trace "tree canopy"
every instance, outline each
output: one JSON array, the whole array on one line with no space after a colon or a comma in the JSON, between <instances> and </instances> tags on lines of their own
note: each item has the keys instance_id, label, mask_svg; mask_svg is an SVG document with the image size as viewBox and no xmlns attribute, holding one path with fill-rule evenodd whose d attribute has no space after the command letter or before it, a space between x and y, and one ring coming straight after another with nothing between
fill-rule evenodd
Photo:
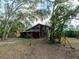
<instances>
[{"instance_id":1,"label":"tree canopy","mask_svg":"<svg viewBox=\"0 0 79 59\"><path fill-rule=\"evenodd\" d=\"M78 9L78 6L73 8L72 3L68 1L64 2L66 1L62 2L64 1L59 1L55 0L52 14L50 21L51 20L50 24L51 22L51 39L54 43L57 35L58 35L62 36L62 34L64 26L68 20L76 16L77 13L76 13Z\"/></svg>"},{"instance_id":2,"label":"tree canopy","mask_svg":"<svg viewBox=\"0 0 79 59\"><path fill-rule=\"evenodd\" d=\"M37 8L37 4L42 2L42 0L1 0L0 2L1 6L2 11L3 10L0 14L0 19L3 23L1 23L2 25L1 26L3 25L3 28L1 28L5 30L2 32L3 39L5 36L6 38L8 34L13 27L15 27L14 23L15 24L17 25L19 21L20 22L21 22L20 24L22 25L21 23L23 23L25 26L24 28L28 26L26 25L29 25L31 21L32 23L34 20L38 20L40 17L40 19L43 18L41 19L46 18L42 16L45 16L45 13L47 13L47 11L43 12L45 11L40 12ZM19 26L19 28L20 27L22 26ZM3 24L4 23L4 26ZM1 31L2 31L2 30L1 29ZM17 26L17 27L18 27L18 26Z\"/></svg>"},{"instance_id":3,"label":"tree canopy","mask_svg":"<svg viewBox=\"0 0 79 59\"><path fill-rule=\"evenodd\" d=\"M53 38L55 34L58 33L62 32L63 28L63 27L68 20L68 19L73 18L76 14L76 10L78 10L78 9L76 6L74 9L72 3L67 0L1 0L0 3L1 6L0 7L2 10L2 12L0 14L0 22L3 22L0 24L4 23L3 27L1 27L1 32L3 28L4 30L2 33L3 36L7 36L5 35L8 34L12 28L17 27L13 24L16 24L17 25L18 23L22 25L23 26L24 26L23 28L27 27L28 25L29 27L30 22L33 22L35 20L39 20L39 19L43 20L49 18L47 17L52 16L50 17L51 29L51 35ZM41 3L41 7L38 7L38 5L40 5ZM16 26L19 27L20 27L20 26Z\"/></svg>"}]
</instances>

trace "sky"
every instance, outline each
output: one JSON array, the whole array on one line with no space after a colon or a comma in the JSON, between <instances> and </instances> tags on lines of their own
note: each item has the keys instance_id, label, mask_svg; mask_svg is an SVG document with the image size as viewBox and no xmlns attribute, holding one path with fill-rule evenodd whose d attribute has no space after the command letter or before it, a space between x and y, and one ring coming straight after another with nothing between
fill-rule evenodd
<instances>
[{"instance_id":1,"label":"sky","mask_svg":"<svg viewBox=\"0 0 79 59\"><path fill-rule=\"evenodd\" d=\"M77 15L76 19L78 19L78 20L73 19L70 24L74 26L74 27L79 26L79 20L78 22L79 19L79 15ZM46 9L47 7L47 2L45 0L43 4L41 4L39 3L37 7L37 9ZM45 24L50 21L49 20L50 17L42 21L38 20L40 21L36 21L32 24L34 25L39 24L37 23ZM77 0L68 0L71 1L74 5L75 6L79 5L79 1ZM1 0L2 2L3 3L4 3L3 0ZM54 0L50 0L52 1ZM1 8L0 10L2 10ZM2 5L3 5L3 4L2 3ZM52 6L51 7L52 9Z\"/></svg>"},{"instance_id":2,"label":"sky","mask_svg":"<svg viewBox=\"0 0 79 59\"><path fill-rule=\"evenodd\" d=\"M79 25L79 20L78 22L79 18L79 15L77 15L77 17L71 21L70 25L72 25L74 26L75 29L77 25L78 27ZM46 24L48 21L49 23L49 18L43 21L40 21L40 20L34 23L34 25L39 24L37 23ZM74 6L75 6L79 5L79 1L77 0L68 0L72 2ZM42 7L42 8L46 8L43 4ZM42 6L40 5L37 7L40 8ZM77 19L77 20L76 21L76 19Z\"/></svg>"}]
</instances>

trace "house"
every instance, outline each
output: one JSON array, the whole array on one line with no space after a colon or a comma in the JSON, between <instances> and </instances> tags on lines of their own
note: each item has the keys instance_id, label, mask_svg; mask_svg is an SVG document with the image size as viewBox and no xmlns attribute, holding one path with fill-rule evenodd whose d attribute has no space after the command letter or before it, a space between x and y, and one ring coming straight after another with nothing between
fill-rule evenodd
<instances>
[{"instance_id":1,"label":"house","mask_svg":"<svg viewBox=\"0 0 79 59\"><path fill-rule=\"evenodd\" d=\"M19 37L24 38L43 38L48 37L48 34L50 27L46 25L38 24L28 29L24 32L21 32L21 36Z\"/></svg>"}]
</instances>

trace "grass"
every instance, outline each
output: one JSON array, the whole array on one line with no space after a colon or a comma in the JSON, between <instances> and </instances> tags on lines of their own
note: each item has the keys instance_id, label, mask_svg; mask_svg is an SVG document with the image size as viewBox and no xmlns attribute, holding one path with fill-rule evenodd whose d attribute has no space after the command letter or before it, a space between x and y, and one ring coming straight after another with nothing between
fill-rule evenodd
<instances>
[{"instance_id":1,"label":"grass","mask_svg":"<svg viewBox=\"0 0 79 59\"><path fill-rule=\"evenodd\" d=\"M6 41L9 42L11 41L12 42L16 41L16 43L12 44L7 43L9 44L4 44L0 45L0 59L66 59L64 58L71 59L78 59L79 57L79 51L71 52L71 49L67 48L61 46L59 47L55 45L53 45L53 46L48 44L43 40L39 40L33 39L32 42L32 46L29 46L29 39L13 39L12 41L12 38L10 38L11 40ZM68 41L69 39L71 43L77 48L79 48L79 45L78 47L79 43L79 40L74 40L74 38L68 38Z\"/></svg>"},{"instance_id":2,"label":"grass","mask_svg":"<svg viewBox=\"0 0 79 59\"><path fill-rule=\"evenodd\" d=\"M74 44L79 44L79 39L73 38L68 38L71 43L71 44L76 45Z\"/></svg>"}]
</instances>

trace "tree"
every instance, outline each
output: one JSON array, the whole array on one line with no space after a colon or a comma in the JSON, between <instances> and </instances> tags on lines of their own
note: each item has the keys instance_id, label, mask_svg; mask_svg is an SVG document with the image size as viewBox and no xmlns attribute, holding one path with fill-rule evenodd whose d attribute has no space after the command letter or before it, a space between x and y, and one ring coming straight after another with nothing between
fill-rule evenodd
<instances>
[{"instance_id":1,"label":"tree","mask_svg":"<svg viewBox=\"0 0 79 59\"><path fill-rule=\"evenodd\" d=\"M72 4L69 2L63 2L63 0L62 1L60 0L55 0L54 3L52 15L50 21L51 19L51 29L50 34L51 32L50 37L51 37L50 40L52 43L55 43L55 40L57 36L62 36L62 34L64 26L69 19L73 18L76 14L76 11L79 9L77 7L72 9ZM66 0L64 0L64 1L65 1Z\"/></svg>"},{"instance_id":2,"label":"tree","mask_svg":"<svg viewBox=\"0 0 79 59\"><path fill-rule=\"evenodd\" d=\"M4 4L4 7L3 10L5 11L1 13L0 16L2 16L2 18L4 20L5 23L4 24L3 28L4 29L2 33L3 38L2 38L4 40L4 39L7 39L8 36L8 34L14 25L14 24L16 24L17 22L14 22L18 20L18 21L22 21L23 22L24 21L24 23L26 24L26 23L30 23L28 22L30 19L31 21L35 21L33 19L38 19L36 18L37 15L35 14L35 11L36 11L36 6L37 6L37 3L41 2L41 0L3 0L4 2L3 4ZM10 24L10 21L12 21L12 23ZM2 6L3 7L3 6ZM2 25L3 25L3 24ZM10 25L9 24L10 24ZM26 25L25 26L26 26Z\"/></svg>"}]
</instances>

